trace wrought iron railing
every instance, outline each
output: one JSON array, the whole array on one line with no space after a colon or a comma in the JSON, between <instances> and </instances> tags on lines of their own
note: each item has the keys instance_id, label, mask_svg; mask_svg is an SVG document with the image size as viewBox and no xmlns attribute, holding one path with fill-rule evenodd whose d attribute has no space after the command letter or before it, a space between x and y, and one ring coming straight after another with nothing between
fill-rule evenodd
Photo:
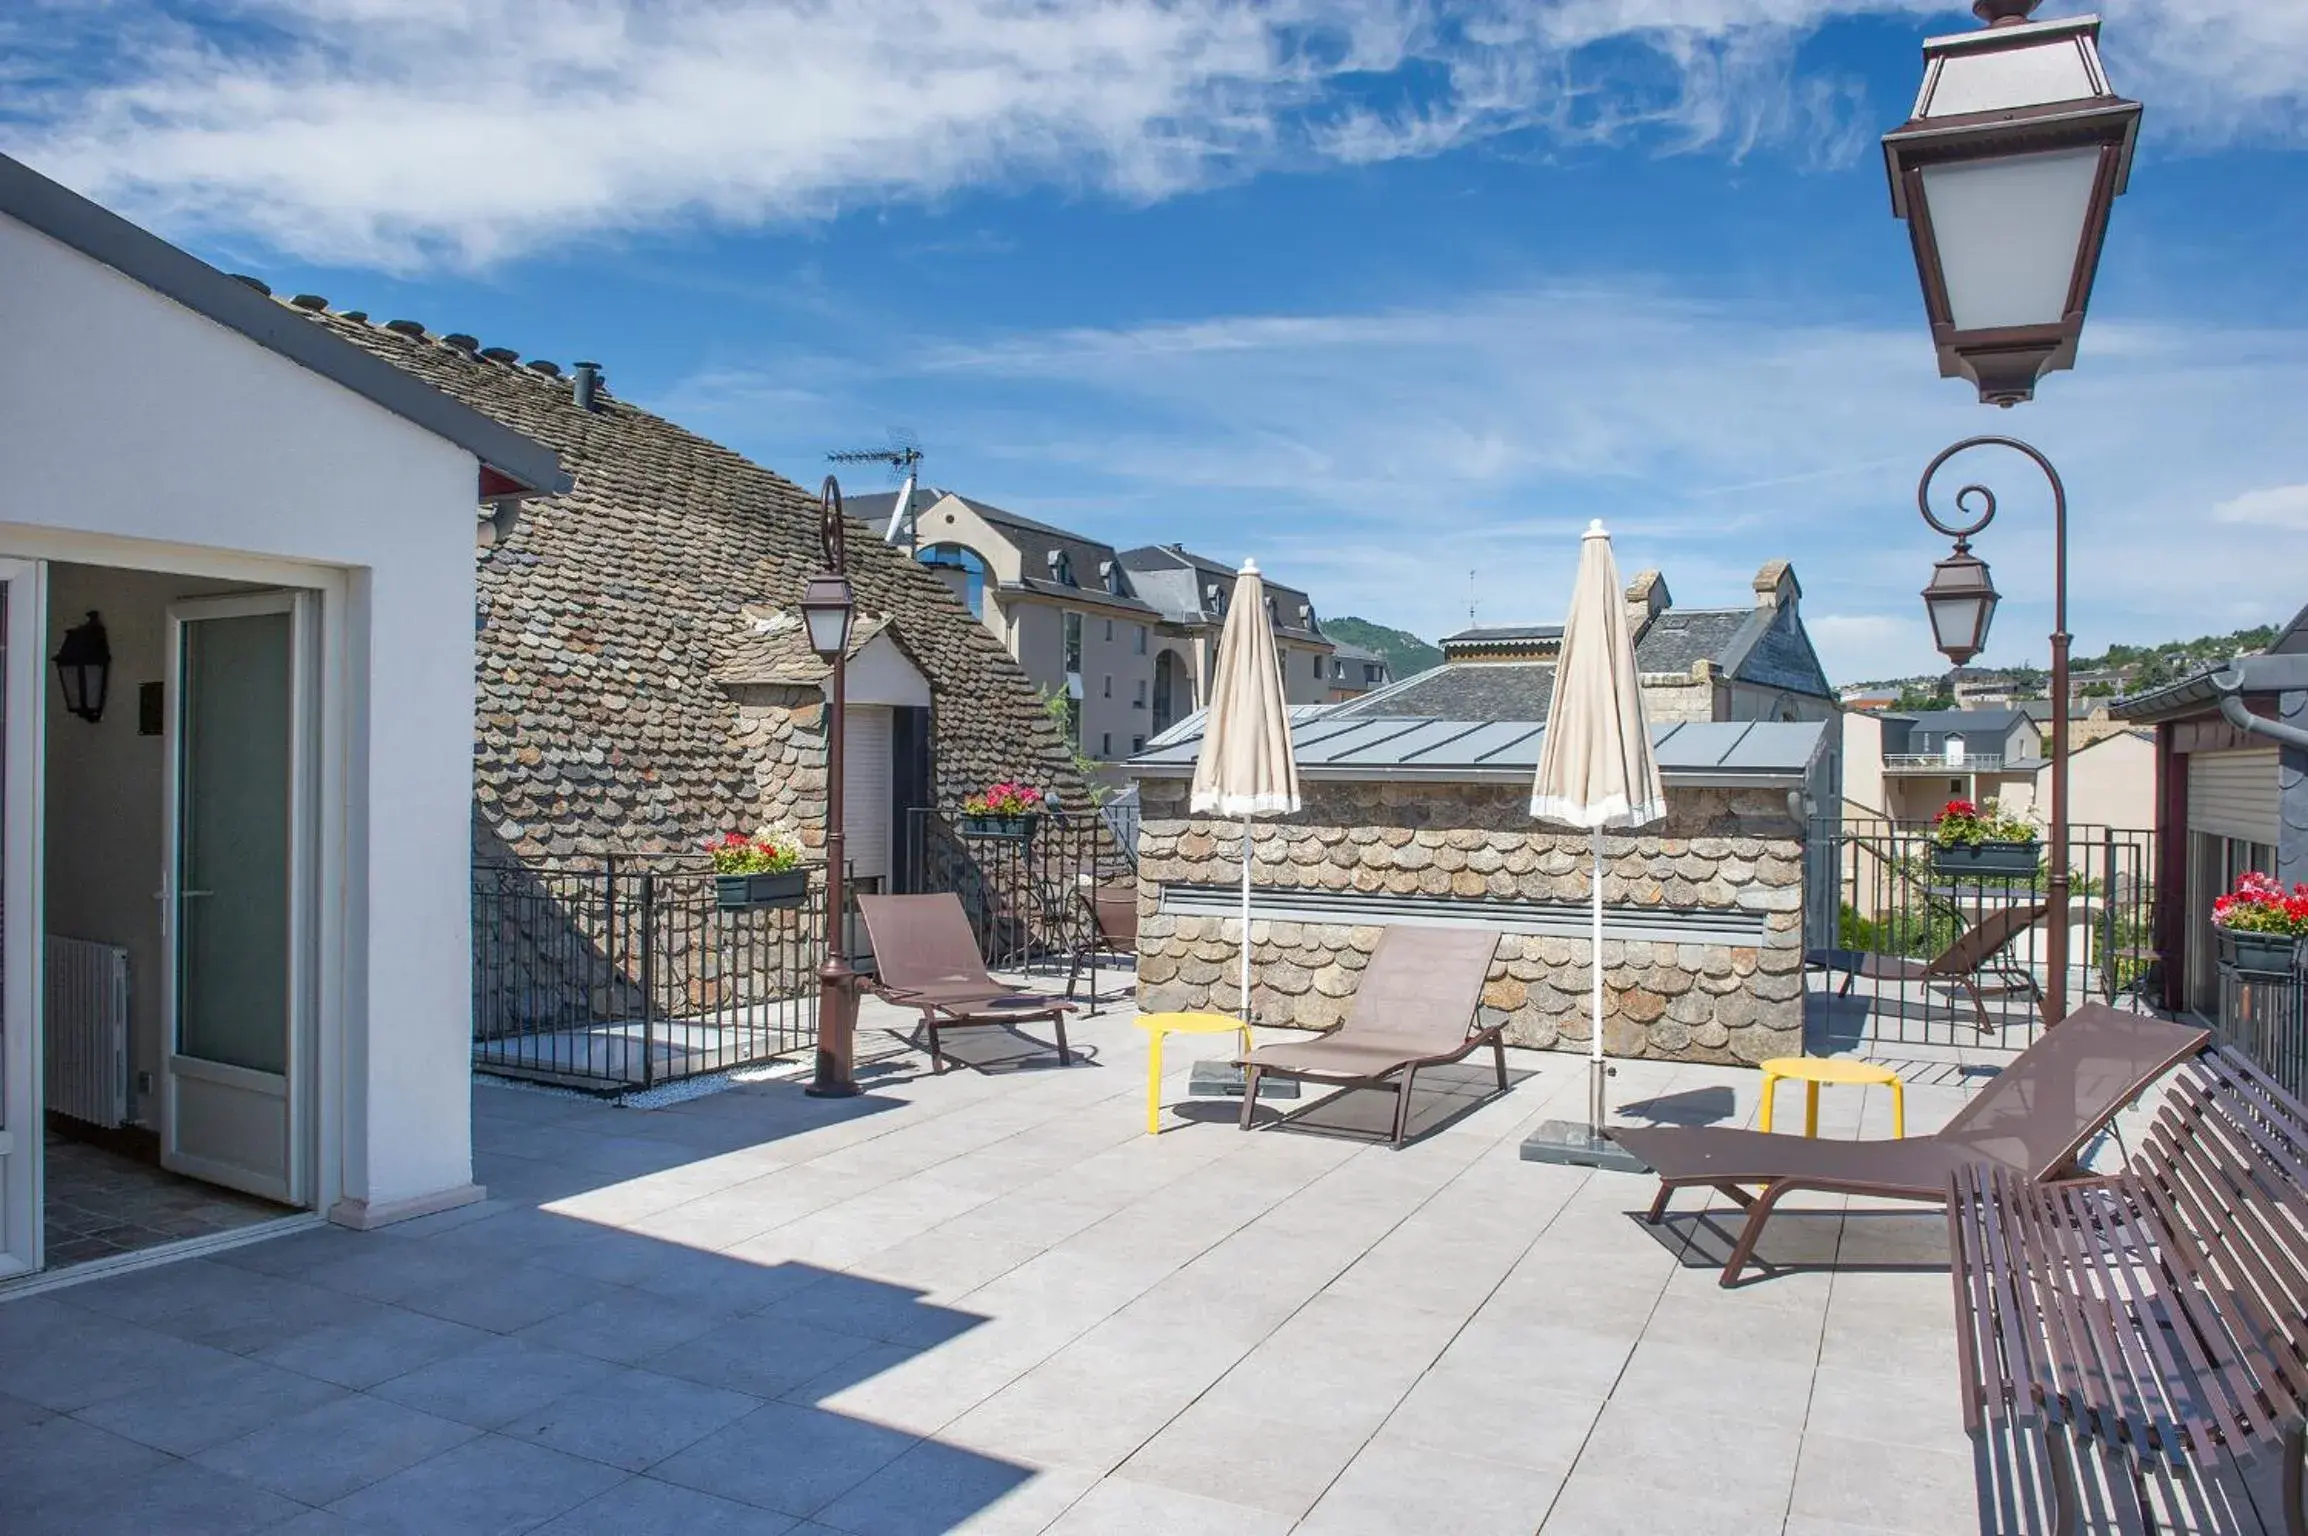
<instances>
[{"instance_id":1,"label":"wrought iron railing","mask_svg":"<svg viewBox=\"0 0 2308 1536\"><path fill-rule=\"evenodd\" d=\"M1883 766L1888 772L2001 772L2005 765L2005 758L2000 754L1975 753L1951 755L1944 753L1890 753L1883 756Z\"/></svg>"},{"instance_id":2,"label":"wrought iron railing","mask_svg":"<svg viewBox=\"0 0 2308 1536\"><path fill-rule=\"evenodd\" d=\"M901 873L900 888L916 892L954 892L962 901L990 967L1019 969L1067 961L1087 948L1093 935L1092 893L1100 884L1135 883L1134 853L1103 815L1090 811L1035 817L1025 829L974 830L967 820L957 824L933 809L909 811L909 867Z\"/></svg>"},{"instance_id":3,"label":"wrought iron railing","mask_svg":"<svg viewBox=\"0 0 2308 1536\"><path fill-rule=\"evenodd\" d=\"M800 905L724 910L718 906L713 871L698 857L631 854L553 866L482 864L474 867L472 1061L481 1070L601 1091L623 1091L756 1064L805 1048L816 1040L817 967L822 959L824 884L813 870Z\"/></svg>"},{"instance_id":4,"label":"wrought iron railing","mask_svg":"<svg viewBox=\"0 0 2308 1536\"><path fill-rule=\"evenodd\" d=\"M2223 967L2220 982L2220 1008L2212 1023L2216 1037L2250 1057L2285 1089L2298 1097L2308 1090L2308 960L2296 953L2293 973L2289 978L2241 974Z\"/></svg>"},{"instance_id":5,"label":"wrought iron railing","mask_svg":"<svg viewBox=\"0 0 2308 1536\"><path fill-rule=\"evenodd\" d=\"M1928 823L1849 819L1814 822L1811 879L1829 881L1828 889L1809 892L1807 945L1928 961L1994 909L2044 901L2048 863L2041 848L2034 870L2003 874L1964 870L1936 857ZM2089 999L2146 1003L2159 960L2154 948L2155 838L2150 830L2076 824L2069 829L2070 894L2068 992L2070 1006ZM1992 1039L1982 1041L1969 1013L1955 1009L1943 990L1924 985L1884 987L1871 1003L1878 1038L1900 1041L2024 1046L2040 1032L2040 1010L2018 976L2040 989L2049 979L2047 922L2026 927L2004 954L2010 968Z\"/></svg>"}]
</instances>

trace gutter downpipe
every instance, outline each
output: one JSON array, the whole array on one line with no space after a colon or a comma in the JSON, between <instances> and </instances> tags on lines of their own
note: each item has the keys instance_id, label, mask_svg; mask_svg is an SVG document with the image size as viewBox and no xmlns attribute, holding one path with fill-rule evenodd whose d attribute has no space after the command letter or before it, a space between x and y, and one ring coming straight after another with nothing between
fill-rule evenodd
<instances>
[{"instance_id":1,"label":"gutter downpipe","mask_svg":"<svg viewBox=\"0 0 2308 1536\"><path fill-rule=\"evenodd\" d=\"M2252 714L2243 701L2243 679L2232 671L2212 676L2208 681L2219 697L2219 712L2227 722L2250 735L2254 735L2303 751L2308 751L2308 730Z\"/></svg>"}]
</instances>

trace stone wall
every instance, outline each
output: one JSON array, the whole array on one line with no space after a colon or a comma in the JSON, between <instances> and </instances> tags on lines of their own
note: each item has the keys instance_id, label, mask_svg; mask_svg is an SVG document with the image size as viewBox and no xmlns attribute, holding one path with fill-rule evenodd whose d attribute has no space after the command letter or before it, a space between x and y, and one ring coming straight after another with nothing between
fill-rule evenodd
<instances>
[{"instance_id":1,"label":"stone wall","mask_svg":"<svg viewBox=\"0 0 2308 1536\"><path fill-rule=\"evenodd\" d=\"M1726 915L1731 926L1761 924L1751 943L1605 941L1605 1046L1614 1056L1747 1063L1802 1050L1802 826L1789 817L1784 790L1670 789L1668 821L1635 835L1606 836L1606 906ZM1327 782L1306 784L1300 814L1255 822L1252 849L1253 898L1283 899L1290 891L1572 904L1589 901L1591 856L1587 835L1532 822L1525 786ZM1188 816L1184 781L1146 780L1141 783L1139 1002L1143 1010L1234 1009L1238 984L1238 919L1160 911L1165 882L1227 888L1240 881L1240 822ZM1383 928L1369 923L1262 920L1252 924L1253 1012L1258 1022L1325 1029L1341 1021ZM1559 933L1505 933L1483 998L1486 1020L1504 1020L1517 1045L1584 1051L1589 1042L1589 941Z\"/></svg>"}]
</instances>

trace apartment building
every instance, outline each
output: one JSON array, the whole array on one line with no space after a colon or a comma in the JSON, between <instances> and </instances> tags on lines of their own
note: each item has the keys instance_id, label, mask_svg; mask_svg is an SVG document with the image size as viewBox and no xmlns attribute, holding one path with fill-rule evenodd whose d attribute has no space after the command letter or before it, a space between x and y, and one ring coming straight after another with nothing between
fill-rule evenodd
<instances>
[{"instance_id":1,"label":"apartment building","mask_svg":"<svg viewBox=\"0 0 2308 1536\"><path fill-rule=\"evenodd\" d=\"M1146 740L1201 706L1213 679L1220 632L1234 587L1235 567L1170 545L1119 551L1109 544L950 491L926 489L916 493L910 532L914 558L937 573L1004 646L1037 687L1066 699L1070 727L1083 754L1101 761L1119 761L1143 749ZM1307 593L1266 580L1290 700L1318 704L1332 698L1334 646L1322 635ZM847 508L885 536L896 511L896 492L848 497Z\"/></svg>"}]
</instances>

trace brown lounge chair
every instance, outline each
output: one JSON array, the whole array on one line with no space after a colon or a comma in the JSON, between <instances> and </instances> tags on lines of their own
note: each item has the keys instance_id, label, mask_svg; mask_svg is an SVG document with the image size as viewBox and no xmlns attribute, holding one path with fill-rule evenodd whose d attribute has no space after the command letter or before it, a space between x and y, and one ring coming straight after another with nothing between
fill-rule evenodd
<instances>
[{"instance_id":1,"label":"brown lounge chair","mask_svg":"<svg viewBox=\"0 0 2308 1536\"><path fill-rule=\"evenodd\" d=\"M1082 898L1088 914L1087 930L1076 940L1071 960L1065 995L1072 999L1083 970L1087 967L1091 982L1091 1014L1097 1012L1097 957L1102 954L1117 956L1135 955L1138 918L1138 889L1134 881L1098 885Z\"/></svg>"},{"instance_id":2,"label":"brown lounge chair","mask_svg":"<svg viewBox=\"0 0 2308 1536\"><path fill-rule=\"evenodd\" d=\"M2041 990L2030 971L2000 957L2017 938L2045 916L2048 908L2041 903L1994 909L1958 935L1946 949L1928 961L1866 951L1836 949L1811 951L1806 961L1825 970L1847 973L1837 995L1846 996L1861 976L1880 981L1954 983L1970 999L1981 1034L1994 1032L1979 982L1984 974L2018 984L2034 1000L2041 999Z\"/></svg>"},{"instance_id":3,"label":"brown lounge chair","mask_svg":"<svg viewBox=\"0 0 2308 1536\"><path fill-rule=\"evenodd\" d=\"M957 895L944 894L860 896L857 904L866 924L879 973L872 990L891 1002L919 1009L935 1074L946 1070L938 1039L942 1028L1000 1027L1041 1020L1053 1022L1060 1064L1072 1064L1064 1017L1077 1006L1061 998L1005 987L988 974L966 914Z\"/></svg>"},{"instance_id":4,"label":"brown lounge chair","mask_svg":"<svg viewBox=\"0 0 2308 1536\"><path fill-rule=\"evenodd\" d=\"M1508 1089L1501 1025L1471 1027L1499 937L1495 931L1425 926L1389 926L1365 968L1343 1023L1312 1041L1257 1048L1241 1060L1246 1069L1240 1125L1250 1129L1261 1077L1269 1074L1346 1086L1378 1086L1399 1074L1391 1144L1401 1146L1407 1133L1412 1086L1417 1069L1459 1061L1486 1043L1493 1047L1500 1091Z\"/></svg>"},{"instance_id":5,"label":"brown lounge chair","mask_svg":"<svg viewBox=\"0 0 2308 1536\"><path fill-rule=\"evenodd\" d=\"M2209 1032L2092 1003L2084 1005L2021 1052L1936 1134L1895 1140L1838 1141L1730 1128L1612 1128L1612 1138L1658 1171L1661 1185L1647 1219L1660 1222L1674 1191L1689 1186L1711 1186L1747 1210L1746 1223L1721 1273L1724 1287L1736 1284L1776 1203L1793 1190L1812 1190L1944 1203L1950 1179L1959 1168L1977 1165L2007 1168L2037 1182L2066 1175L2081 1149L2129 1102L2174 1064L2206 1047ZM1749 1185L1764 1186L1759 1197L1746 1192Z\"/></svg>"}]
</instances>

